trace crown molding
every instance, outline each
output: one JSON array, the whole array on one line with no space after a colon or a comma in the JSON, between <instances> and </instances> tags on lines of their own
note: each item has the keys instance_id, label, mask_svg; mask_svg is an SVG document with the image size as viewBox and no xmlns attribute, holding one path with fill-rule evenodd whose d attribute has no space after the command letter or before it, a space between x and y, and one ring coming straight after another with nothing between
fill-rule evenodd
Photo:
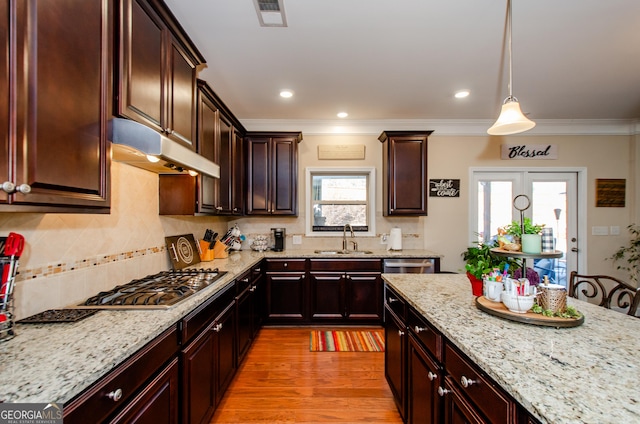
<instances>
[{"instance_id":1,"label":"crown molding","mask_svg":"<svg viewBox=\"0 0 640 424\"><path fill-rule=\"evenodd\" d=\"M378 120L327 120L241 119L242 123L248 131L299 131L307 135L378 135L384 131L421 130L419 129L433 130L436 136L488 136L486 130L493 124L493 120L475 119L462 120L458 119L441 120L431 119L414 119L400 120L396 119ZM549 120L541 119L536 121L536 127L517 136L585 135L640 135L640 120L604 119L587 120L583 119Z\"/></svg>"}]
</instances>

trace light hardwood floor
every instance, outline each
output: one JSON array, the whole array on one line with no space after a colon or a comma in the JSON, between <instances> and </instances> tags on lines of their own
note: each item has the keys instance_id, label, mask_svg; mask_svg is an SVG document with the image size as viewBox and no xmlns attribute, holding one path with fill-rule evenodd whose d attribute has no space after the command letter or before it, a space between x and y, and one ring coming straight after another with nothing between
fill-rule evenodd
<instances>
[{"instance_id":1,"label":"light hardwood floor","mask_svg":"<svg viewBox=\"0 0 640 424\"><path fill-rule=\"evenodd\" d=\"M309 334L314 328L262 328L211 421L212 424L239 423L402 423L384 376L384 354L372 352L309 352Z\"/></svg>"}]
</instances>

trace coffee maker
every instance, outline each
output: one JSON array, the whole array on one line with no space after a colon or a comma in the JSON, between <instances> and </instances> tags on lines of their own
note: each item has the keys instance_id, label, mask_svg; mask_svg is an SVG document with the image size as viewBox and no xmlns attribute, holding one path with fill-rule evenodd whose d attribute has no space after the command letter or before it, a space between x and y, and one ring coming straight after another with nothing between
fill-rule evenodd
<instances>
[{"instance_id":1,"label":"coffee maker","mask_svg":"<svg viewBox=\"0 0 640 424\"><path fill-rule=\"evenodd\" d=\"M285 228L271 228L273 238L274 242L272 250L275 251L279 252L284 250L285 246L285 241L286 233Z\"/></svg>"}]
</instances>

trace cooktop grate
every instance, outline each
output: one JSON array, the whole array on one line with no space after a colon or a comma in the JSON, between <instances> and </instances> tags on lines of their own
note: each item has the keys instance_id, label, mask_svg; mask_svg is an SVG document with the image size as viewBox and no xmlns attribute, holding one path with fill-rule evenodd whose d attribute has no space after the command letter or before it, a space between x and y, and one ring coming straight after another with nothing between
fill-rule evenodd
<instances>
[{"instance_id":1,"label":"cooktop grate","mask_svg":"<svg viewBox=\"0 0 640 424\"><path fill-rule=\"evenodd\" d=\"M48 310L17 321L17 323L25 324L54 323L76 322L93 315L100 310L98 309L57 309L53 310Z\"/></svg>"}]
</instances>

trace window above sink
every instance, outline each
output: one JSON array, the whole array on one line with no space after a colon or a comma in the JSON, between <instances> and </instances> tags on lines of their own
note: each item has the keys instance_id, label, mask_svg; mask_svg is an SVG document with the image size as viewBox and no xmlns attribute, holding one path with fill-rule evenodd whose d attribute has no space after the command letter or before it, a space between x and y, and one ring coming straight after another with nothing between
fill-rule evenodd
<instances>
[{"instance_id":1,"label":"window above sink","mask_svg":"<svg viewBox=\"0 0 640 424\"><path fill-rule=\"evenodd\" d=\"M339 168L335 167L306 167L306 210L310 212L306 214L306 236L342 236L344 226L349 223L357 236L370 236L375 235L375 168L368 167Z\"/></svg>"}]
</instances>

